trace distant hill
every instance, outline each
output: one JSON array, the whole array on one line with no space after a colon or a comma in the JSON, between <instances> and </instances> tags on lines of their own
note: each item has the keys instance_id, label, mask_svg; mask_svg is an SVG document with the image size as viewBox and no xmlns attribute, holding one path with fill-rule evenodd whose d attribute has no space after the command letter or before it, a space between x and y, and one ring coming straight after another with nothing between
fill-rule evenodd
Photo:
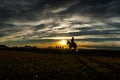
<instances>
[{"instance_id":1,"label":"distant hill","mask_svg":"<svg viewBox=\"0 0 120 80\"><path fill-rule=\"evenodd\" d=\"M8 48L8 46L4 45L0 45L0 48Z\"/></svg>"}]
</instances>

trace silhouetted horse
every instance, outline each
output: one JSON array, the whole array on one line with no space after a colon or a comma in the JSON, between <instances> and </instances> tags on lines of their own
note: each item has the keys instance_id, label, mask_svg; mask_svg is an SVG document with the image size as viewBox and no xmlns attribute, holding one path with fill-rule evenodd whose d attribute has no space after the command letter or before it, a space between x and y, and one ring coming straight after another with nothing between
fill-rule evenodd
<instances>
[{"instance_id":1,"label":"silhouetted horse","mask_svg":"<svg viewBox=\"0 0 120 80\"><path fill-rule=\"evenodd\" d=\"M69 47L70 51L73 47L75 51L77 47L77 44L74 42L67 41L67 43Z\"/></svg>"}]
</instances>

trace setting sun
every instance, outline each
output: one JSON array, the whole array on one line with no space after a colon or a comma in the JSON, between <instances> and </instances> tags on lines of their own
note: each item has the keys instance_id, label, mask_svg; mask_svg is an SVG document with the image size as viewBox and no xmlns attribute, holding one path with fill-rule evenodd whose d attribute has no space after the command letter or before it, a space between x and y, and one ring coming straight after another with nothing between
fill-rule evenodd
<instances>
[{"instance_id":1,"label":"setting sun","mask_svg":"<svg viewBox=\"0 0 120 80\"><path fill-rule=\"evenodd\" d=\"M67 41L65 40L61 40L60 44L62 45L66 45L67 43Z\"/></svg>"}]
</instances>

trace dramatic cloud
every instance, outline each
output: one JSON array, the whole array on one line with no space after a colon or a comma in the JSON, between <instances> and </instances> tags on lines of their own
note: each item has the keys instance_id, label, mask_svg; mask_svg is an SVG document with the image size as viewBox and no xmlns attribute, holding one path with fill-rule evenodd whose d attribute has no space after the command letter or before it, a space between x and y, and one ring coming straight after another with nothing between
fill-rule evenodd
<instances>
[{"instance_id":1,"label":"dramatic cloud","mask_svg":"<svg viewBox=\"0 0 120 80\"><path fill-rule=\"evenodd\" d=\"M8 44L12 45L14 42L14 45L20 44L37 43L54 42L55 40L62 39L69 39L72 37L70 36L75 36L77 42L79 43L83 41L89 42L93 44L98 42L104 45L103 42L105 42L110 45L111 44L118 44L120 40L120 1L118 0L1 0L0 3L0 43L9 45ZM112 42L114 43L109 43Z\"/></svg>"}]
</instances>

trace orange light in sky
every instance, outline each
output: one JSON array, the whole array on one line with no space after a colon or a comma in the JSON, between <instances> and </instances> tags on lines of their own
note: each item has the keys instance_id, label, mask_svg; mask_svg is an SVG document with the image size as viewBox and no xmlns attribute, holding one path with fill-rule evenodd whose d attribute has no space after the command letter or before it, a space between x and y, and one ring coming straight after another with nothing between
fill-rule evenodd
<instances>
[{"instance_id":1,"label":"orange light in sky","mask_svg":"<svg viewBox=\"0 0 120 80\"><path fill-rule=\"evenodd\" d=\"M66 45L67 43L67 41L65 40L61 40L60 43L62 45Z\"/></svg>"}]
</instances>

